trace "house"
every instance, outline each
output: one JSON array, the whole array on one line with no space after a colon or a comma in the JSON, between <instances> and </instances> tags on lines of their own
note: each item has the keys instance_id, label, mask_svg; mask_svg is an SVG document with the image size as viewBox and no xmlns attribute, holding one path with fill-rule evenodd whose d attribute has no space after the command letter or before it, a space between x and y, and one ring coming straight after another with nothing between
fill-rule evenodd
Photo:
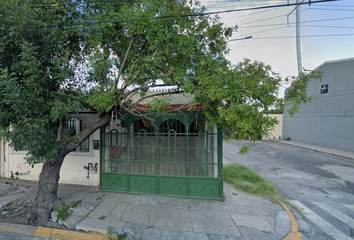
<instances>
[{"instance_id":1,"label":"house","mask_svg":"<svg viewBox=\"0 0 354 240\"><path fill-rule=\"evenodd\" d=\"M214 199L223 200L222 163L222 132L215 126L208 126L207 121L202 112L203 108L201 105L195 105L193 111L188 110L193 99L191 95L173 94L169 111L160 115L131 114L137 109L123 113L123 117L98 130L75 150L66 156L60 172L60 183L67 183L97 186L103 191L195 198ZM10 147L7 143L3 143L1 148L0 171L1 177L31 180L38 180L42 165L38 164L32 167L25 163L26 150L15 147ZM95 116L95 112L89 110L72 115L67 121L67 127L74 132L80 132ZM139 105L139 113L144 113L148 108L145 101Z\"/></svg>"},{"instance_id":2,"label":"house","mask_svg":"<svg viewBox=\"0 0 354 240\"><path fill-rule=\"evenodd\" d=\"M305 105L301 106L300 113L295 115L294 117L290 117L288 113L284 110L283 139L291 138L291 140L321 146L354 152L354 126L353 128L354 119L354 58L325 62L314 70L324 73L322 82L314 80L310 81L307 88L307 95L312 97L312 102Z\"/></svg>"}]
</instances>

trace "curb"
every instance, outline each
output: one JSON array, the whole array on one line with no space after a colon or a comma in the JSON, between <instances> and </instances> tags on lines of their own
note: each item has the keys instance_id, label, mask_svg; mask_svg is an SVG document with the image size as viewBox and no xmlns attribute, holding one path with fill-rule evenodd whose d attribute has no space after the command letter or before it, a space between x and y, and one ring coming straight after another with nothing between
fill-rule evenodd
<instances>
[{"instance_id":1,"label":"curb","mask_svg":"<svg viewBox=\"0 0 354 240\"><path fill-rule=\"evenodd\" d=\"M94 233L89 233L72 230L68 230L49 228L38 226L31 226L16 224L4 223L0 223L0 231L32 235L36 237L47 238L55 238L61 240L74 240L72 239L79 240L105 240L109 237L106 235Z\"/></svg>"},{"instance_id":2,"label":"curb","mask_svg":"<svg viewBox=\"0 0 354 240\"><path fill-rule=\"evenodd\" d=\"M309 150L316 152L324 153L329 155L333 155L333 156L345 158L347 159L354 160L354 157L348 156L342 154L330 152L329 151L325 151L310 147L311 146L303 146L295 144L289 143L292 141L286 142L288 141L278 141L270 140L270 141L279 143L296 147Z\"/></svg>"},{"instance_id":3,"label":"curb","mask_svg":"<svg viewBox=\"0 0 354 240\"><path fill-rule=\"evenodd\" d=\"M289 209L281 200L273 198L278 202L278 203L286 212L288 215L290 219L290 230L287 236L286 236L281 240L301 240L302 236L302 235L299 231L298 233L298 228L299 226L295 218Z\"/></svg>"}]
</instances>

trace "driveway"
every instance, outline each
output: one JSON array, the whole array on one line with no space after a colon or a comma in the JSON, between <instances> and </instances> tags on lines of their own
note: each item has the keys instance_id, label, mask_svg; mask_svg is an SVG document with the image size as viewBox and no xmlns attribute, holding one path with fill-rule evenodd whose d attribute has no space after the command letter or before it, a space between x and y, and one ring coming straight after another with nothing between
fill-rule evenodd
<instances>
[{"instance_id":1,"label":"driveway","mask_svg":"<svg viewBox=\"0 0 354 240\"><path fill-rule=\"evenodd\" d=\"M251 168L261 175L274 183L277 187L282 197L293 200L293 203L299 207L304 215L302 215L295 211L293 212L300 225L300 230L303 234L303 240L311 239L322 240L353 240L354 228L354 160L335 156L303 148L301 148L274 141L260 141L253 144L248 142L224 141L224 163L233 162L240 163ZM244 144L250 146L251 150L250 154L246 156L236 155L237 149Z\"/></svg>"}]
</instances>

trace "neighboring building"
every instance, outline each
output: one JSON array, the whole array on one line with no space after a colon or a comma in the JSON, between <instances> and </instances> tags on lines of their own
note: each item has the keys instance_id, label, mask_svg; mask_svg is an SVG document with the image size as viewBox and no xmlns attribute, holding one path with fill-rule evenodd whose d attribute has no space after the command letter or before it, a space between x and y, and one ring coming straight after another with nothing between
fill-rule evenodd
<instances>
[{"instance_id":1,"label":"neighboring building","mask_svg":"<svg viewBox=\"0 0 354 240\"><path fill-rule=\"evenodd\" d=\"M354 58L335 61L325 62L314 70L324 73L322 82L313 80L308 83L307 94L313 98L312 102L300 107L300 113L291 118L287 112L287 107L284 112L283 139L291 138L291 140L321 146L348 151L354 152L354 62Z\"/></svg>"},{"instance_id":2,"label":"neighboring building","mask_svg":"<svg viewBox=\"0 0 354 240\"><path fill-rule=\"evenodd\" d=\"M169 110L174 110L158 116L151 115L147 117L126 113L123 118L108 125L97 131L74 151L66 156L60 172L60 183L66 183L99 186L101 190L106 191L197 198L215 199L223 200L222 163L222 134L216 126L212 127L207 125L207 121L202 112L203 107L197 104L193 111L187 111L193 99L190 95L174 94ZM0 153L0 177L15 178L30 180L37 180L43 164L36 164L33 169L23 160L27 152L5 144L1 144ZM76 133L81 131L95 116L95 112L89 111L78 114L73 114L67 121L67 127ZM147 109L146 102L142 102L139 111Z\"/></svg>"},{"instance_id":3,"label":"neighboring building","mask_svg":"<svg viewBox=\"0 0 354 240\"><path fill-rule=\"evenodd\" d=\"M262 140L269 140L278 139L282 139L283 133L282 135L283 123L283 114L266 114L272 118L276 118L278 122L278 124L273 127L275 128L271 131L270 132L268 136L262 136Z\"/></svg>"}]
</instances>

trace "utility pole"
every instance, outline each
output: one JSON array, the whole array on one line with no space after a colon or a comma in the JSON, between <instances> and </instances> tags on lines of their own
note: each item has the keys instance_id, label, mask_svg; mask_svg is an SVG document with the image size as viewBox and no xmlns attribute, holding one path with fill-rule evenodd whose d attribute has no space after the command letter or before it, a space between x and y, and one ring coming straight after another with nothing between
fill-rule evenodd
<instances>
[{"instance_id":1,"label":"utility pole","mask_svg":"<svg viewBox=\"0 0 354 240\"><path fill-rule=\"evenodd\" d=\"M297 3L296 10L296 42L297 56L298 74L300 75L302 71L301 51L300 34L300 6L299 1L301 0L297 0L296 3Z\"/></svg>"},{"instance_id":2,"label":"utility pole","mask_svg":"<svg viewBox=\"0 0 354 240\"><path fill-rule=\"evenodd\" d=\"M300 75L302 71L301 51L300 34L300 0L296 0L296 6L287 16L287 22L289 27L289 15L293 13L295 9L296 13L296 46L297 58L298 74ZM311 3L311 0L309 0L309 3ZM305 0L302 0L301 3L304 1ZM288 4L289 4L289 0L288 0Z\"/></svg>"}]
</instances>

